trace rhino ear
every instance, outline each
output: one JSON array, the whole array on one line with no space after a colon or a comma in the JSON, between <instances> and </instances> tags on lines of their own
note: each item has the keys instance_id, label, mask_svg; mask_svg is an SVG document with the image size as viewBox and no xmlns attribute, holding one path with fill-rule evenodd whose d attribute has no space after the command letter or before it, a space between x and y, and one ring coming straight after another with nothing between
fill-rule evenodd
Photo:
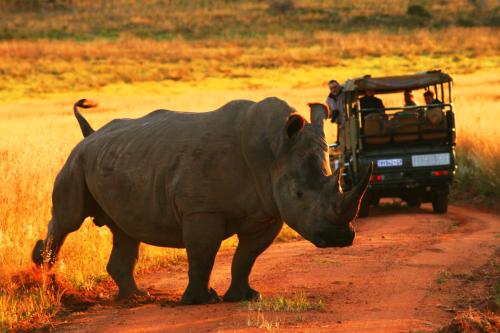
<instances>
[{"instance_id":1,"label":"rhino ear","mask_svg":"<svg viewBox=\"0 0 500 333\"><path fill-rule=\"evenodd\" d=\"M329 116L329 110L327 106L323 104L319 103L307 103L310 108L310 116L311 122L313 125L317 125L322 127L324 126L324 122Z\"/></svg>"},{"instance_id":2,"label":"rhino ear","mask_svg":"<svg viewBox=\"0 0 500 333\"><path fill-rule=\"evenodd\" d=\"M297 114L292 114L288 119L286 126L286 132L288 137L291 138L303 129L306 123L306 120L301 116Z\"/></svg>"}]
</instances>

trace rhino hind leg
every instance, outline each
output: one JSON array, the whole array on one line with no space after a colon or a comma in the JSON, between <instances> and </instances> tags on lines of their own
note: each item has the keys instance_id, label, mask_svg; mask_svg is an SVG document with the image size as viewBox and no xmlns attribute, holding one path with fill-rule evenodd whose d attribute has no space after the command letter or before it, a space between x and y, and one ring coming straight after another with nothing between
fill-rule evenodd
<instances>
[{"instance_id":1,"label":"rhino hind leg","mask_svg":"<svg viewBox=\"0 0 500 333\"><path fill-rule=\"evenodd\" d=\"M238 234L239 242L233 259L231 271L232 278L230 287L223 297L224 302L234 302L254 300L260 300L261 296L259 292L251 288L249 284L249 275L257 257L266 249L270 246L284 224L280 221L274 221L261 230L246 234Z\"/></svg>"},{"instance_id":2,"label":"rhino hind leg","mask_svg":"<svg viewBox=\"0 0 500 333\"><path fill-rule=\"evenodd\" d=\"M70 229L64 224L59 222L53 218L49 223L48 232L45 240L38 240L35 244L34 248L32 252L32 261L37 265L41 265L46 264L49 268L53 266L57 260L57 256L66 237L69 233L79 228L79 227L83 222L83 218L76 229L72 228Z\"/></svg>"},{"instance_id":3,"label":"rhino hind leg","mask_svg":"<svg viewBox=\"0 0 500 333\"><path fill-rule=\"evenodd\" d=\"M224 221L221 217L215 214L198 214L189 216L183 220L183 238L186 248L188 257L189 269L188 273L189 279L188 285L180 301L185 304L207 304L220 302L220 299L215 290L209 287L209 280L217 252L224 237L225 226Z\"/></svg>"},{"instance_id":4,"label":"rhino hind leg","mask_svg":"<svg viewBox=\"0 0 500 333\"><path fill-rule=\"evenodd\" d=\"M35 264L39 265L46 264L49 268L56 262L57 256L66 237L70 233L78 230L87 216L88 216L86 207L89 206L91 198L88 193L83 178L69 172L67 169L63 169L57 179L54 188L53 197L52 220L49 222L47 234L45 240L38 240L36 243L32 252L32 259Z\"/></svg>"},{"instance_id":5,"label":"rhino hind leg","mask_svg":"<svg viewBox=\"0 0 500 333\"><path fill-rule=\"evenodd\" d=\"M128 298L136 296L142 296L147 295L147 293L138 289L133 274L138 257L138 253L140 242L128 236L111 222L106 222L112 232L113 236L113 246L109 261L107 265L107 270L119 288L118 298Z\"/></svg>"}]
</instances>

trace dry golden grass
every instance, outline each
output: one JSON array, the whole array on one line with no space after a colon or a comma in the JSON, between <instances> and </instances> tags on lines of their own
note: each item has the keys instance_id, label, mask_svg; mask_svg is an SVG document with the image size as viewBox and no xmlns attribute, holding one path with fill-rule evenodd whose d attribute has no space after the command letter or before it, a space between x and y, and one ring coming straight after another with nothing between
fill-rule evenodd
<instances>
[{"instance_id":1,"label":"dry golden grass","mask_svg":"<svg viewBox=\"0 0 500 333\"><path fill-rule=\"evenodd\" d=\"M260 301L250 302L247 303L248 310L260 312L264 311L279 312L294 312L317 311L323 310L324 306L324 301L320 299L321 300L315 301L310 301L305 293L300 293L298 294L294 294L289 297L283 296L281 295L265 299Z\"/></svg>"},{"instance_id":2,"label":"dry golden grass","mask_svg":"<svg viewBox=\"0 0 500 333\"><path fill-rule=\"evenodd\" d=\"M311 70L318 73L317 69L322 67L324 72L339 70L352 75L393 73L397 71L411 72L439 67L457 73L465 73L499 66L500 41L497 37L497 30L488 28L449 28L438 33L422 30L409 34L393 34L377 31L344 34L326 31L317 31L312 34L303 32L281 35L269 35L265 38L235 41L212 39L201 41L188 41L181 38L171 41L142 40L125 35L117 41L96 41L84 43L72 41L0 41L0 100L16 99L26 96L38 96L49 93L101 88L113 84L165 81L165 85L175 85L180 81L190 83L212 78L237 81L240 86L261 88L273 81L256 79L274 75L296 76L294 86L314 87L317 77L312 78L297 71Z\"/></svg>"},{"instance_id":3,"label":"dry golden grass","mask_svg":"<svg viewBox=\"0 0 500 333\"><path fill-rule=\"evenodd\" d=\"M458 332L463 333L471 333L480 332L491 333L498 332L500 328L500 318L495 313L489 312L484 313L473 309L458 312L449 324L436 330L435 333L454 333Z\"/></svg>"}]
</instances>

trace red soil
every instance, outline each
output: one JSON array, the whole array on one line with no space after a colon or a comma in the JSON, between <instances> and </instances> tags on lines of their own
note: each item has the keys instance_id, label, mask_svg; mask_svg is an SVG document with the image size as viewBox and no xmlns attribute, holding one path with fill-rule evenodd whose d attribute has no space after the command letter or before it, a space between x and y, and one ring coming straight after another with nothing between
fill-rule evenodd
<instances>
[{"instance_id":1,"label":"red soil","mask_svg":"<svg viewBox=\"0 0 500 333\"><path fill-rule=\"evenodd\" d=\"M54 329L58 331L103 332L247 332L267 330L290 332L407 332L411 330L431 331L448 323L460 307L477 306L487 293L488 283L484 278L484 268L494 259L500 244L500 220L498 216L458 207L451 207L447 215L433 215L427 205L420 209L408 209L384 207L373 209L373 216L356 222L358 232L353 247L338 249L318 249L306 241L275 244L258 259L251 276L252 286L263 294L263 298L277 296L292 297L294 293L305 293L311 302L324 301L324 309L297 313L285 312L261 312L249 311L246 305L226 303L198 306L180 306L178 301L187 282L186 266L170 268L139 278L139 286L149 289L154 299L151 303L131 307L126 304L110 302L95 305L85 312L75 313L59 320ZM233 251L224 251L218 255L212 278L212 285L220 294L224 293L230 282L230 264Z\"/></svg>"}]
</instances>

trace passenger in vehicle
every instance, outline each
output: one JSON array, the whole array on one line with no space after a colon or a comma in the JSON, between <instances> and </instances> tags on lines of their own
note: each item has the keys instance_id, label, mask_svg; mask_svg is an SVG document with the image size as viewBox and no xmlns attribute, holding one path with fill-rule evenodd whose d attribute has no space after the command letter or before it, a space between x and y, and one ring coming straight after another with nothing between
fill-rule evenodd
<instances>
[{"instance_id":1,"label":"passenger in vehicle","mask_svg":"<svg viewBox=\"0 0 500 333\"><path fill-rule=\"evenodd\" d=\"M327 96L326 103L330 110L332 123L337 123L337 131L336 140L335 144L339 145L342 136L341 134L345 121L344 103L344 99L343 88L337 80L332 79L328 83L330 94Z\"/></svg>"},{"instance_id":2,"label":"passenger in vehicle","mask_svg":"<svg viewBox=\"0 0 500 333\"><path fill-rule=\"evenodd\" d=\"M414 97L411 90L406 90L404 93L404 106L407 107L413 106L417 106L419 105L415 102Z\"/></svg>"},{"instance_id":3,"label":"passenger in vehicle","mask_svg":"<svg viewBox=\"0 0 500 333\"><path fill-rule=\"evenodd\" d=\"M436 104L444 104L439 100L434 98L434 95L432 91L428 90L423 94L426 103L427 105Z\"/></svg>"},{"instance_id":4,"label":"passenger in vehicle","mask_svg":"<svg viewBox=\"0 0 500 333\"><path fill-rule=\"evenodd\" d=\"M443 110L442 102L434 97L434 95L431 90L427 90L424 94L424 98L427 105L432 105L434 106L427 107L425 111L425 116L426 118L431 124L436 125L442 123L444 117Z\"/></svg>"},{"instance_id":5,"label":"passenger in vehicle","mask_svg":"<svg viewBox=\"0 0 500 333\"><path fill-rule=\"evenodd\" d=\"M364 96L359 100L360 104L361 111L363 116L373 113L381 114L385 114L385 107L381 99L378 98L374 96L376 91L368 89L367 91L366 89Z\"/></svg>"},{"instance_id":6,"label":"passenger in vehicle","mask_svg":"<svg viewBox=\"0 0 500 333\"><path fill-rule=\"evenodd\" d=\"M331 122L335 122L340 125L344 123L344 114L343 112L344 104L342 92L342 87L337 80L332 79L328 83L330 93L327 98L326 101L331 113Z\"/></svg>"}]
</instances>

